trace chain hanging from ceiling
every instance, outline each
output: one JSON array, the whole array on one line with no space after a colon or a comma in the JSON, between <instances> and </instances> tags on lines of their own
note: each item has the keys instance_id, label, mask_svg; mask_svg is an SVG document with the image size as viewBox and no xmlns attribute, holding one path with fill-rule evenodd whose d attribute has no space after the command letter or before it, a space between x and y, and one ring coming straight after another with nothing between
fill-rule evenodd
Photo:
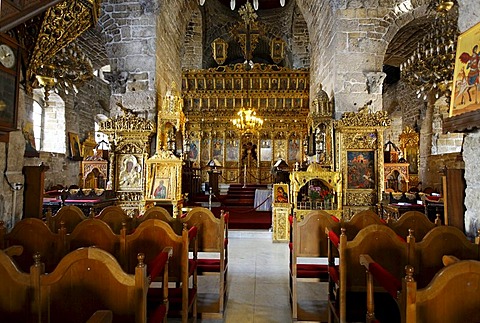
<instances>
[{"instance_id":1,"label":"chain hanging from ceiling","mask_svg":"<svg viewBox=\"0 0 480 323\"><path fill-rule=\"evenodd\" d=\"M417 97L426 100L429 94L435 95L438 98L444 95L449 100L452 82L458 33L457 23L458 15L457 10L451 10L454 5L454 1L444 0L433 0L429 6L429 10L434 10L435 14L434 21L432 27L423 39L419 42L417 47L412 54L405 62L400 65L402 80L413 86L416 90Z\"/></svg>"},{"instance_id":2,"label":"chain hanging from ceiling","mask_svg":"<svg viewBox=\"0 0 480 323\"><path fill-rule=\"evenodd\" d=\"M253 0L253 6L255 10L258 10L259 8L259 0ZM235 10L236 5L236 1L234 0L230 0L230 6L231 10ZM285 0L280 0L280 4L282 7L285 6ZM205 0L199 0L200 5L204 6ZM248 3L251 1L247 0L247 4Z\"/></svg>"}]
</instances>

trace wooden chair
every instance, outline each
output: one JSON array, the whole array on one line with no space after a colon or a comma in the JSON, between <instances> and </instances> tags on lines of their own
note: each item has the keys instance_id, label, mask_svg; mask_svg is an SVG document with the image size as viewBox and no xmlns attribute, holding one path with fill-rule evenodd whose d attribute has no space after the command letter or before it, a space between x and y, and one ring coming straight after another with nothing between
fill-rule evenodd
<instances>
[{"instance_id":1,"label":"wooden chair","mask_svg":"<svg viewBox=\"0 0 480 323\"><path fill-rule=\"evenodd\" d=\"M299 222L295 216L293 218L292 228L291 232L292 238L292 242L290 246L290 293L292 308L292 318L297 321L298 315L298 281L311 282L328 282L328 271L329 271L327 259L328 253L328 240L325 231L326 227L338 229L340 225L331 215L323 211L313 211L304 216L303 220ZM321 256L326 260L324 264L317 262ZM303 258L300 264L298 258Z\"/></svg>"},{"instance_id":2,"label":"wooden chair","mask_svg":"<svg viewBox=\"0 0 480 323\"><path fill-rule=\"evenodd\" d=\"M462 260L480 260L480 240L478 236L473 244L462 231L455 227L449 226L438 226L429 231L421 241L415 243L414 254L414 258L408 263L415 268L415 279L419 287L422 288L428 285L433 277L443 266L442 259L443 255L449 255L454 256Z\"/></svg>"},{"instance_id":3,"label":"wooden chair","mask_svg":"<svg viewBox=\"0 0 480 323\"><path fill-rule=\"evenodd\" d=\"M366 277L362 274L364 270L359 262L360 254L366 254L375 255L372 257L385 259L385 266L394 276L399 277L404 266L408 263L409 249L406 242L391 229L385 225L370 225L359 231L354 240L348 241L344 227L339 238L331 229L327 231L329 238L329 264L333 267L332 249L337 247L339 255L339 265L338 270L330 271L329 282L329 316L334 321L343 322L364 320L366 311ZM398 309L394 301L385 293L376 295L381 304L378 308L378 317L389 322L396 322L392 317L398 317Z\"/></svg>"},{"instance_id":4,"label":"wooden chair","mask_svg":"<svg viewBox=\"0 0 480 323\"><path fill-rule=\"evenodd\" d=\"M344 228L347 235L347 240L353 240L360 230L361 230L367 226L374 224L385 224L386 222L379 217L377 213L371 210L367 209L354 214L350 219L351 220L346 221L342 219L341 224L335 231L337 235L340 235L340 228Z\"/></svg>"},{"instance_id":5,"label":"wooden chair","mask_svg":"<svg viewBox=\"0 0 480 323\"><path fill-rule=\"evenodd\" d=\"M202 275L215 274L219 276L219 283L218 300L213 309L206 305L204 309L198 308L201 313L219 313L221 318L223 316L227 294L228 251L228 214L221 210L220 218L216 218L210 210L202 207L195 207L187 213L185 217L180 219L183 224L187 224L187 228L196 227L198 230L197 236L198 252L197 269L198 275ZM208 254L202 257L202 255Z\"/></svg>"},{"instance_id":6,"label":"wooden chair","mask_svg":"<svg viewBox=\"0 0 480 323\"><path fill-rule=\"evenodd\" d=\"M94 246L108 252L116 258L123 267L124 261L122 257L120 245L121 241L121 236L114 233L108 224L101 220L93 218L90 218L83 221L76 226L72 233L66 236L66 243L68 252L75 250L82 247L87 247Z\"/></svg>"},{"instance_id":7,"label":"wooden chair","mask_svg":"<svg viewBox=\"0 0 480 323\"><path fill-rule=\"evenodd\" d=\"M0 321L6 323L29 322L38 321L38 317L35 317L32 307L32 283L29 274L19 270L12 259L8 255L9 251L0 250Z\"/></svg>"},{"instance_id":8,"label":"wooden chair","mask_svg":"<svg viewBox=\"0 0 480 323\"><path fill-rule=\"evenodd\" d=\"M426 288L418 289L414 276L414 266L406 265L406 276L401 280L395 277L378 264L368 255L362 255L359 262L367 269L367 310L366 319L367 323L376 322L375 313L376 304L373 295L374 287L373 282L378 281L384 288L388 290L392 297L396 301L399 308L399 314L402 322L412 323L419 322L437 322L441 323L460 322L480 322L480 316L480 295L479 291L480 271L480 262L473 260L454 261L438 271Z\"/></svg>"},{"instance_id":9,"label":"wooden chair","mask_svg":"<svg viewBox=\"0 0 480 323\"><path fill-rule=\"evenodd\" d=\"M150 219L156 219L161 220L168 223L172 228L176 234L180 235L182 231L183 227L179 219L173 218L169 212L164 208L158 206L154 206L146 210L144 214L134 218L134 222L133 224L135 228L139 226L143 221Z\"/></svg>"},{"instance_id":10,"label":"wooden chair","mask_svg":"<svg viewBox=\"0 0 480 323\"><path fill-rule=\"evenodd\" d=\"M71 205L68 206L63 206L57 211L55 215L52 215L51 209L48 209L46 216L46 220L48 225L52 232L56 233L60 229L62 221L68 233L71 233L77 224L78 224L87 218L79 207Z\"/></svg>"},{"instance_id":11,"label":"wooden chair","mask_svg":"<svg viewBox=\"0 0 480 323\"><path fill-rule=\"evenodd\" d=\"M131 232L131 226L132 218L129 217L121 207L117 206L108 206L102 209L98 215L94 216L93 211L90 216L90 218L94 217L107 223L115 234L120 234L121 230L126 226L127 232Z\"/></svg>"},{"instance_id":12,"label":"wooden chair","mask_svg":"<svg viewBox=\"0 0 480 323\"><path fill-rule=\"evenodd\" d=\"M124 272L114 257L105 251L97 248L90 247L78 249L66 255L52 273L40 276L40 290L38 302L40 306L43 320L53 323L58 322L85 322L97 311L106 309L112 312L113 322L147 322L147 293L148 287L147 268L143 261L143 255L138 255L138 263L135 268L134 274L130 275Z\"/></svg>"},{"instance_id":13,"label":"wooden chair","mask_svg":"<svg viewBox=\"0 0 480 323\"><path fill-rule=\"evenodd\" d=\"M408 211L401 215L397 221L389 222L386 224L395 231L399 235L405 238L409 235L409 230L413 230L412 233L416 241L421 241L423 238L429 231L437 226L441 225L440 218L434 224L428 219L424 213L416 211Z\"/></svg>"},{"instance_id":14,"label":"wooden chair","mask_svg":"<svg viewBox=\"0 0 480 323\"><path fill-rule=\"evenodd\" d=\"M0 222L0 248L6 248L15 245L19 245L23 247L23 251L21 255L17 255L12 257L19 268L24 272L28 272L33 262L33 255L39 252L44 260L46 272L51 272L62 258L65 253L65 234L61 233L53 233L45 222L37 218L26 218L16 223L12 230L5 235L6 230L1 228L2 224Z\"/></svg>"},{"instance_id":15,"label":"wooden chair","mask_svg":"<svg viewBox=\"0 0 480 323\"><path fill-rule=\"evenodd\" d=\"M173 251L173 255L169 262L169 280L175 283L175 287L169 288L169 316L176 314L180 314L184 323L188 321L190 311L195 321L197 313L197 251L194 247L193 259L189 259L189 247L191 243L197 245L196 240L197 228L193 227L187 230L185 225L181 236L176 235L172 228L166 222L156 219L150 219L145 221L137 227L133 233L124 237L124 252L126 260L127 271L131 271L134 260L134 255L138 253L145 253L145 263L151 264L160 252L166 247L171 247ZM156 302L161 301L157 289L150 287L148 297L150 302ZM192 284L188 284L190 276L192 279Z\"/></svg>"}]
</instances>

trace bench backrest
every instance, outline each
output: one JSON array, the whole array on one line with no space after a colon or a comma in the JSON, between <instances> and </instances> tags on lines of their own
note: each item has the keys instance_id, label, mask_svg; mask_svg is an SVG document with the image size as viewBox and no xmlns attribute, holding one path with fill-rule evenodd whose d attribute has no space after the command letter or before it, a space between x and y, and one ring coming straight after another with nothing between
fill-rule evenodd
<instances>
[{"instance_id":1,"label":"bench backrest","mask_svg":"<svg viewBox=\"0 0 480 323\"><path fill-rule=\"evenodd\" d=\"M148 286L148 279L146 273L146 268L141 259L132 275L126 274L122 269L115 258L107 252L97 248L80 248L66 255L52 273L40 276L40 302L43 321L52 323L61 322L86 322L96 311L108 309L112 311L114 322L146 322L146 297Z\"/></svg>"},{"instance_id":2,"label":"bench backrest","mask_svg":"<svg viewBox=\"0 0 480 323\"><path fill-rule=\"evenodd\" d=\"M421 241L428 232L436 226L436 224L432 223L424 213L416 211L408 211L401 215L397 221L390 222L389 221L387 225L395 231L399 235L405 238L409 235L409 229L413 230L412 234L415 238L416 241Z\"/></svg>"},{"instance_id":3,"label":"bench backrest","mask_svg":"<svg viewBox=\"0 0 480 323\"><path fill-rule=\"evenodd\" d=\"M156 219L161 220L168 223L172 228L177 235L180 235L182 230L182 225L179 219L173 218L169 212L164 208L157 206L153 206L155 207L148 208L143 215L135 217L133 222L134 227L138 227L140 224L149 219Z\"/></svg>"},{"instance_id":4,"label":"bench backrest","mask_svg":"<svg viewBox=\"0 0 480 323\"><path fill-rule=\"evenodd\" d=\"M195 207L189 211L185 217L181 219L181 223L187 224L188 228L195 226L198 230L197 239L198 247L198 251L203 252L222 252L225 246L226 230L224 214L222 213L220 218L216 218L210 210L202 207Z\"/></svg>"},{"instance_id":5,"label":"bench backrest","mask_svg":"<svg viewBox=\"0 0 480 323\"><path fill-rule=\"evenodd\" d=\"M61 222L63 222L68 234L72 232L76 225L87 218L79 207L72 205L67 205L69 206L64 206L59 209L53 216L50 209L48 210L46 215L47 223L51 230L51 231L56 233L61 227Z\"/></svg>"},{"instance_id":6,"label":"bench backrest","mask_svg":"<svg viewBox=\"0 0 480 323\"><path fill-rule=\"evenodd\" d=\"M115 234L120 234L120 233L125 224L127 231L131 231L131 224L132 220L122 208L118 206L107 206L101 210L99 214L94 217L103 221L109 225L112 230Z\"/></svg>"},{"instance_id":7,"label":"bench backrest","mask_svg":"<svg viewBox=\"0 0 480 323\"><path fill-rule=\"evenodd\" d=\"M3 243L5 247L16 245L21 245L24 249L21 255L12 257L22 271L29 272L30 267L33 263L33 257L37 252L40 253L42 261L45 265L46 272L51 272L65 254L65 245L64 234L58 233L53 233L47 225L42 220L35 218L26 218L16 223L11 232L5 234Z\"/></svg>"}]
</instances>

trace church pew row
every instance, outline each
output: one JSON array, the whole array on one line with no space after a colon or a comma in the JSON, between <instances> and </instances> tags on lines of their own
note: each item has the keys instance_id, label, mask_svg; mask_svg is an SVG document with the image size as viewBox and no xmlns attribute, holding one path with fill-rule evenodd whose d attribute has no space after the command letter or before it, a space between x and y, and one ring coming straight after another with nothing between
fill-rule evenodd
<instances>
[{"instance_id":1,"label":"church pew row","mask_svg":"<svg viewBox=\"0 0 480 323\"><path fill-rule=\"evenodd\" d=\"M401 281L394 277L368 255L361 255L360 262L367 270L367 306L366 323L378 322L375 316L374 281L379 282L382 287L389 291L398 306L402 323L431 322L445 323L456 322L480 322L480 314L478 310L480 306L480 262L476 260L457 260L450 263L445 262L445 266L437 272L428 285L423 288L418 287L414 277L415 271L413 266L407 265L405 269L406 274Z\"/></svg>"},{"instance_id":2,"label":"church pew row","mask_svg":"<svg viewBox=\"0 0 480 323\"><path fill-rule=\"evenodd\" d=\"M330 271L330 297L332 314L341 322L351 321L363 317L362 311L367 308L356 308L355 303L367 304L363 298L356 299L356 302L349 301L354 293L360 291L365 295L367 283L364 275L359 275L362 271L358 260L362 254L367 254L373 259L381 259L382 268L397 280L388 280L386 291L396 294L390 290L401 287L399 282L403 274L403 270L406 265L414 267L417 273L416 278L417 286L424 287L429 283L437 271L443 267L441 259L444 254L452 255L462 259L479 259L479 247L478 240L474 243L470 242L462 232L454 227L445 226L435 227L426 234L422 241L417 243L413 235L408 236L406 241L399 237L388 226L372 225L361 230L352 241L347 241L347 236L344 228L339 238L333 231L327 231L330 240L329 248L338 248L340 265L338 269ZM382 313L377 312L378 316L383 315L383 319L390 317L389 322L394 322L394 317L398 308L392 304L393 299L379 293L375 296L384 303L376 307L385 311L388 305L393 311ZM333 260L330 256L329 262L333 268ZM398 323L400 315L396 315Z\"/></svg>"},{"instance_id":3,"label":"church pew row","mask_svg":"<svg viewBox=\"0 0 480 323\"><path fill-rule=\"evenodd\" d=\"M169 281L174 283L175 287L168 287L169 301L169 317L176 315L180 315L183 323L187 323L190 315L196 321L197 310L197 228L193 226L189 229L184 225L181 236L177 235L170 226L166 222L156 219L150 219L141 223L131 235L125 235L125 250L129 251L125 253L127 272L129 272L134 264L134 254L141 252L145 252L145 263L153 263L158 253L166 247L171 247L173 251L173 256L169 262ZM161 301L158 289L151 287L148 292L148 299L151 301ZM189 258L190 245L193 245L192 259ZM168 286L163 283L162 287Z\"/></svg>"},{"instance_id":4,"label":"church pew row","mask_svg":"<svg viewBox=\"0 0 480 323\"><path fill-rule=\"evenodd\" d=\"M202 305L199 309L203 317L219 318L223 318L226 302L227 292L228 254L228 223L229 213L222 210L218 219L209 209L202 207L196 207L188 211L186 215L180 218L180 223L188 228L195 227L198 229L197 239L198 251L197 267L198 275L216 275L218 278L218 285L219 287L217 295L199 294L199 299L203 300ZM193 253L193 247L189 250Z\"/></svg>"},{"instance_id":5,"label":"church pew row","mask_svg":"<svg viewBox=\"0 0 480 323\"><path fill-rule=\"evenodd\" d=\"M78 249L66 255L49 275L44 273L44 266L38 254L34 256L35 260L28 273L20 271L10 257L4 252L0 250L0 318L2 322L47 322L51 323L62 322L82 323L87 322L108 322L110 317L113 322L133 322L140 323L165 321L161 316L166 314L168 307L168 297L154 308L147 309L147 293L150 279L147 275L147 267L143 261L143 255L139 254L134 274L125 273L114 257L107 252L97 248L90 247ZM171 250L166 249L162 251L164 272L168 274L168 260L171 255Z\"/></svg>"},{"instance_id":6,"label":"church pew row","mask_svg":"<svg viewBox=\"0 0 480 323\"><path fill-rule=\"evenodd\" d=\"M340 237L327 228L325 232L329 239L329 316L335 321L342 322L362 321L365 317L366 307L366 297L365 288L366 284L364 272L358 260L361 254L370 254L385 260L385 267L397 276L402 274L399 265L402 269L408 262L409 249L405 240L397 235L392 229L383 224L372 224L360 230L352 240L348 241L345 227L341 229ZM384 319L392 317L395 313L394 302L389 300L388 295L377 294L378 302L383 302L379 308L378 317ZM335 267L334 251L338 252L339 265ZM393 319L388 322L397 322Z\"/></svg>"}]
</instances>

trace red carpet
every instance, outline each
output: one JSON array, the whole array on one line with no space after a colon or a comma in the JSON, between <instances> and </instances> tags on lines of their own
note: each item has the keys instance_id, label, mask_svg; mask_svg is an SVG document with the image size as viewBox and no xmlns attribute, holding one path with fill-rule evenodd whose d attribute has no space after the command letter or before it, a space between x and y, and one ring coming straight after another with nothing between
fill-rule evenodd
<instances>
[{"instance_id":1,"label":"red carpet","mask_svg":"<svg viewBox=\"0 0 480 323\"><path fill-rule=\"evenodd\" d=\"M220 203L220 206L211 207L215 216L219 217L220 211L223 210L229 213L229 229L270 229L272 225L272 211L255 211L254 204L255 190L258 188L266 188L266 185L261 185L249 184L245 187L241 184L231 184L227 195L221 195L217 198L212 198L212 204L217 205ZM190 201L189 205L198 205L202 203L208 202L208 195L198 196L194 201Z\"/></svg>"}]
</instances>

